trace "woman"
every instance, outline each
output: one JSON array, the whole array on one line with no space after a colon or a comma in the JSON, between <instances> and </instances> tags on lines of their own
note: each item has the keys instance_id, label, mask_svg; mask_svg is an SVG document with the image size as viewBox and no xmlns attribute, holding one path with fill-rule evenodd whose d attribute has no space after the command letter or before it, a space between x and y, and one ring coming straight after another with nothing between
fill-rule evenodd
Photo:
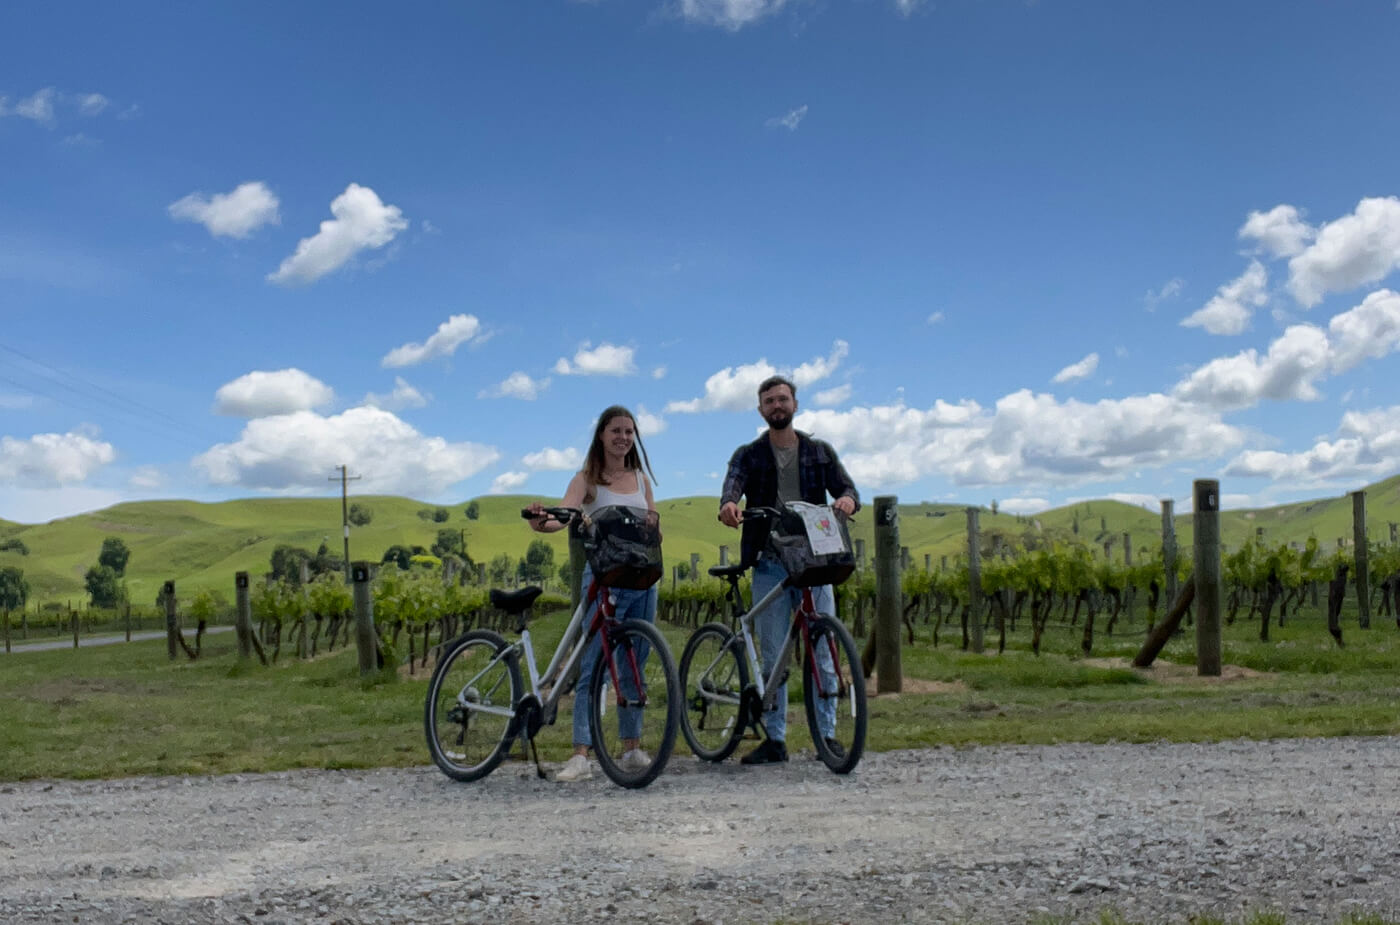
<instances>
[{"instance_id":1,"label":"woman","mask_svg":"<svg viewBox=\"0 0 1400 925\"><path fill-rule=\"evenodd\" d=\"M655 511L650 464L632 413L622 406L612 406L601 412L583 468L571 479L560 506L582 509L587 515L604 506L621 505ZM588 753L592 744L586 688L601 650L601 641L595 636L581 655L573 714L573 755L555 778L566 783L590 778L592 774ZM654 624L657 606L657 587L642 590L610 589L618 620L639 619ZM624 728L621 735L624 752L619 761L625 770L650 765L650 759L639 747L639 740ZM536 532L555 532L564 525L545 518L542 504L534 503L528 507L535 516L528 521ZM585 565L581 584L586 594L592 579L591 569ZM640 730L640 718L635 716L636 728Z\"/></svg>"}]
</instances>

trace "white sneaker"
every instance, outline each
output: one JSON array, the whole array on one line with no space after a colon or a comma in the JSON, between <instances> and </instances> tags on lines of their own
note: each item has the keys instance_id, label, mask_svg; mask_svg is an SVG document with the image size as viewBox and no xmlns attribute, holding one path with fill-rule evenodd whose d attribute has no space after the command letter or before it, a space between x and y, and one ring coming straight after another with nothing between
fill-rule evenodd
<instances>
[{"instance_id":1,"label":"white sneaker","mask_svg":"<svg viewBox=\"0 0 1400 925\"><path fill-rule=\"evenodd\" d=\"M555 780L562 782L573 782L590 779L592 775L591 765L587 756L574 754L557 774Z\"/></svg>"},{"instance_id":2,"label":"white sneaker","mask_svg":"<svg viewBox=\"0 0 1400 925\"><path fill-rule=\"evenodd\" d=\"M635 748L623 753L618 762L619 767L626 773L636 773L647 770L653 762L651 758L643 749Z\"/></svg>"}]
</instances>

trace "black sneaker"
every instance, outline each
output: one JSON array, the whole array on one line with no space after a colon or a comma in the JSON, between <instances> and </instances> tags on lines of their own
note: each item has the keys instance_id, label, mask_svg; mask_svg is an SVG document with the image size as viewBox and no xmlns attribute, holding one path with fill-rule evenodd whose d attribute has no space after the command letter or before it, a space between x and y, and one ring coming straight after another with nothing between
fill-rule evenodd
<instances>
[{"instance_id":1,"label":"black sneaker","mask_svg":"<svg viewBox=\"0 0 1400 925\"><path fill-rule=\"evenodd\" d=\"M832 738L825 738L825 743L827 750L839 760L846 758L846 751L841 743Z\"/></svg>"},{"instance_id":2,"label":"black sneaker","mask_svg":"<svg viewBox=\"0 0 1400 925\"><path fill-rule=\"evenodd\" d=\"M741 758L741 764L752 765L786 762L788 758L785 742L767 739Z\"/></svg>"}]
</instances>

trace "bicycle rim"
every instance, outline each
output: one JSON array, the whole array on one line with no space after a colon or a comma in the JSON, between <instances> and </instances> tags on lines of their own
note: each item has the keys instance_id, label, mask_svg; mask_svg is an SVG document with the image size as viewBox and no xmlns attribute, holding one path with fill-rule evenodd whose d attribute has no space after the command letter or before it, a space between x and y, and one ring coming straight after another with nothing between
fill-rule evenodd
<instances>
[{"instance_id":1,"label":"bicycle rim","mask_svg":"<svg viewBox=\"0 0 1400 925\"><path fill-rule=\"evenodd\" d=\"M703 760L715 762L726 759L737 747L744 729L742 695L748 684L748 675L740 637L721 624L713 623L701 627L688 640L679 666L684 703L681 729L687 744L695 755Z\"/></svg>"},{"instance_id":2,"label":"bicycle rim","mask_svg":"<svg viewBox=\"0 0 1400 925\"><path fill-rule=\"evenodd\" d=\"M478 629L453 642L438 664L429 685L425 707L425 728L429 749L436 764L447 776L460 781L476 780L490 773L503 760L517 729L512 707L524 693L520 673L513 655L503 654L507 647L503 639L493 632Z\"/></svg>"},{"instance_id":3,"label":"bicycle rim","mask_svg":"<svg viewBox=\"0 0 1400 925\"><path fill-rule=\"evenodd\" d=\"M803 654L803 691L808 724L818 758L834 773L845 774L854 769L863 755L868 722L865 680L855 642L844 625L830 616L821 615L809 624L810 647Z\"/></svg>"},{"instance_id":4,"label":"bicycle rim","mask_svg":"<svg viewBox=\"0 0 1400 925\"><path fill-rule=\"evenodd\" d=\"M602 771L617 785L629 788L646 787L660 774L671 754L679 721L680 699L674 660L662 635L648 623L630 620L606 628L613 658L599 657L589 685L590 730L595 757Z\"/></svg>"}]
</instances>

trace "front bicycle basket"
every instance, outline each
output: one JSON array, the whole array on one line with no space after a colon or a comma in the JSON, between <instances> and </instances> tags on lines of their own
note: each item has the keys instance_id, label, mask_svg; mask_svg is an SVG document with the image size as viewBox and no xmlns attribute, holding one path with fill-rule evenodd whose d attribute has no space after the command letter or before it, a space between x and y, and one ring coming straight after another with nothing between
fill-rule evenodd
<instances>
[{"instance_id":1,"label":"front bicycle basket","mask_svg":"<svg viewBox=\"0 0 1400 925\"><path fill-rule=\"evenodd\" d=\"M615 505L598 508L590 515L582 531L582 536L587 560L595 579L608 587L626 589L646 589L656 583L663 574L659 521L657 512L628 506Z\"/></svg>"},{"instance_id":2,"label":"front bicycle basket","mask_svg":"<svg viewBox=\"0 0 1400 925\"><path fill-rule=\"evenodd\" d=\"M855 564L850 537L845 523L830 506L793 502L784 506L781 516L772 525L768 539L769 551L778 558L788 573L790 586L809 587L841 584L854 572Z\"/></svg>"}]
</instances>

